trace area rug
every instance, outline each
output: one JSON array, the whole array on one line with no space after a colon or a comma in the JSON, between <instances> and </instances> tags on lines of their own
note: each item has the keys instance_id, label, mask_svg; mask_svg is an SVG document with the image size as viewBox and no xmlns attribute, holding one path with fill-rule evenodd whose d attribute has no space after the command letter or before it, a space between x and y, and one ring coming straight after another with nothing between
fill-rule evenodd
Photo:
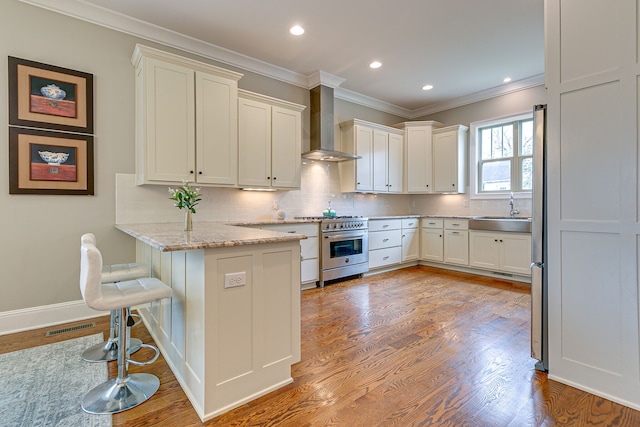
<instances>
[{"instance_id":1,"label":"area rug","mask_svg":"<svg viewBox=\"0 0 640 427\"><path fill-rule=\"evenodd\" d=\"M81 399L89 390L108 379L107 363L88 363L81 359L82 352L87 348L104 340L103 333L93 335L4 354L0 354L0 424L4 427L42 427L46 426L75 427L111 427L111 415L92 415L84 412L81 407Z\"/></svg>"}]
</instances>

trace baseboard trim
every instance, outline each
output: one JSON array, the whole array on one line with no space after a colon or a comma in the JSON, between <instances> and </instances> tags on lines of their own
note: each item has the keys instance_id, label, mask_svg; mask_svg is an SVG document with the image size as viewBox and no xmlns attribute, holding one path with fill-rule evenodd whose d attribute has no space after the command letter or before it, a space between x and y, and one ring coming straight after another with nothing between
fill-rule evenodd
<instances>
[{"instance_id":1,"label":"baseboard trim","mask_svg":"<svg viewBox=\"0 0 640 427\"><path fill-rule=\"evenodd\" d=\"M30 330L97 317L108 314L109 312L96 311L87 307L83 300L75 301L10 311L0 312L0 335L5 335Z\"/></svg>"}]
</instances>

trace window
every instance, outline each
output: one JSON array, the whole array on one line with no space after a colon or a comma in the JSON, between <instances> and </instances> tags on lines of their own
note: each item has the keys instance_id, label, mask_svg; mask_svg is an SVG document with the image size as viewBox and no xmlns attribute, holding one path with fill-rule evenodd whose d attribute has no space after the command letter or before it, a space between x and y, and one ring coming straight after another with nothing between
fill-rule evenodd
<instances>
[{"instance_id":1,"label":"window","mask_svg":"<svg viewBox=\"0 0 640 427\"><path fill-rule=\"evenodd\" d=\"M472 151L471 164L472 197L485 198L489 196L498 197L506 193L530 192L532 188L533 122L531 114L525 114L471 124L471 147Z\"/></svg>"}]
</instances>

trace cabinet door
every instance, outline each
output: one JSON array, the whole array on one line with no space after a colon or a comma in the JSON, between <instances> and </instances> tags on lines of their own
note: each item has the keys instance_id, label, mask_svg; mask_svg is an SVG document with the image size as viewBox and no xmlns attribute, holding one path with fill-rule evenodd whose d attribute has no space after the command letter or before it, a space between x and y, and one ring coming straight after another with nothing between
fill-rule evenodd
<instances>
[{"instance_id":1,"label":"cabinet door","mask_svg":"<svg viewBox=\"0 0 640 427\"><path fill-rule=\"evenodd\" d=\"M440 262L444 262L443 229L423 228L421 236L421 259L431 261Z\"/></svg>"},{"instance_id":2,"label":"cabinet door","mask_svg":"<svg viewBox=\"0 0 640 427\"><path fill-rule=\"evenodd\" d=\"M356 154L362 158L356 160L356 190L361 191L373 191L373 130L370 128L357 125L354 127L355 136Z\"/></svg>"},{"instance_id":3,"label":"cabinet door","mask_svg":"<svg viewBox=\"0 0 640 427\"><path fill-rule=\"evenodd\" d=\"M402 262L418 260L419 255L419 234L417 233L417 229L413 228L414 229L402 229Z\"/></svg>"},{"instance_id":4,"label":"cabinet door","mask_svg":"<svg viewBox=\"0 0 640 427\"><path fill-rule=\"evenodd\" d=\"M183 180L194 181L195 163L195 112L194 71L188 68L150 58L146 58L141 85L143 92L141 106L145 122L139 129L144 148L139 160L144 166L145 181L179 182Z\"/></svg>"},{"instance_id":5,"label":"cabinet door","mask_svg":"<svg viewBox=\"0 0 640 427\"><path fill-rule=\"evenodd\" d=\"M388 146L389 136L388 132L382 131L377 129L373 131L373 190L376 192L388 192L388 176L387 172L388 156Z\"/></svg>"},{"instance_id":6,"label":"cabinet door","mask_svg":"<svg viewBox=\"0 0 640 427\"><path fill-rule=\"evenodd\" d=\"M196 153L197 171L196 176L192 179L199 183L225 185L233 186L237 184L238 145L237 126L237 82L217 76L196 71Z\"/></svg>"},{"instance_id":7,"label":"cabinet door","mask_svg":"<svg viewBox=\"0 0 640 427\"><path fill-rule=\"evenodd\" d=\"M239 98L238 103L238 159L239 177L238 182L239 186L256 187L271 187L271 105L247 99Z\"/></svg>"},{"instance_id":8,"label":"cabinet door","mask_svg":"<svg viewBox=\"0 0 640 427\"><path fill-rule=\"evenodd\" d=\"M437 192L458 192L457 181L458 172L457 167L458 163L457 158L458 154L457 145L457 132L452 131L434 134L433 139L433 158L434 190Z\"/></svg>"},{"instance_id":9,"label":"cabinet door","mask_svg":"<svg viewBox=\"0 0 640 427\"><path fill-rule=\"evenodd\" d=\"M279 188L300 188L301 154L301 113L273 105L272 110L271 154L271 166L272 186Z\"/></svg>"},{"instance_id":10,"label":"cabinet door","mask_svg":"<svg viewBox=\"0 0 640 427\"><path fill-rule=\"evenodd\" d=\"M388 191L392 193L401 193L403 190L402 186L403 172L403 136L399 134L389 133L388 142L388 153L387 160L388 158L387 171Z\"/></svg>"},{"instance_id":11,"label":"cabinet door","mask_svg":"<svg viewBox=\"0 0 640 427\"><path fill-rule=\"evenodd\" d=\"M502 249L502 271L529 276L531 273L531 236L528 234L515 234L503 234L500 236Z\"/></svg>"},{"instance_id":12,"label":"cabinet door","mask_svg":"<svg viewBox=\"0 0 640 427\"><path fill-rule=\"evenodd\" d=\"M470 266L493 270L495 271L499 270L500 258L498 237L495 233L478 232L470 231L469 242Z\"/></svg>"},{"instance_id":13,"label":"cabinet door","mask_svg":"<svg viewBox=\"0 0 640 427\"><path fill-rule=\"evenodd\" d=\"M445 262L460 265L469 265L469 254L468 231L449 230L445 230L444 253Z\"/></svg>"},{"instance_id":14,"label":"cabinet door","mask_svg":"<svg viewBox=\"0 0 640 427\"><path fill-rule=\"evenodd\" d=\"M412 193L428 193L433 192L432 181L432 140L431 127L425 128L412 128L410 127L405 130L406 134L406 144L407 154L406 158L407 186L407 192Z\"/></svg>"}]
</instances>

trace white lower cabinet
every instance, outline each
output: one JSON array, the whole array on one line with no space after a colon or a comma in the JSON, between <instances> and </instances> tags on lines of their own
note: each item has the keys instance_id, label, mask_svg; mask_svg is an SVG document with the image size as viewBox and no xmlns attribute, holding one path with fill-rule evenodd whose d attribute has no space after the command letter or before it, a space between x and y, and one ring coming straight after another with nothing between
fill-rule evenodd
<instances>
[{"instance_id":1,"label":"white lower cabinet","mask_svg":"<svg viewBox=\"0 0 640 427\"><path fill-rule=\"evenodd\" d=\"M420 260L439 262L444 262L443 229L443 220L435 218L425 218L421 220L421 241Z\"/></svg>"},{"instance_id":2,"label":"white lower cabinet","mask_svg":"<svg viewBox=\"0 0 640 427\"><path fill-rule=\"evenodd\" d=\"M369 244L369 268L374 269L388 266L398 264L402 261L402 223L400 219L389 219L387 220L370 220L368 236Z\"/></svg>"},{"instance_id":3,"label":"white lower cabinet","mask_svg":"<svg viewBox=\"0 0 640 427\"><path fill-rule=\"evenodd\" d=\"M450 219L444 219L444 262L452 264L464 265L465 266L469 265L468 220Z\"/></svg>"},{"instance_id":4,"label":"white lower cabinet","mask_svg":"<svg viewBox=\"0 0 640 427\"><path fill-rule=\"evenodd\" d=\"M302 289L307 289L315 287L319 279L319 227L318 223L300 223L296 224L268 224L255 227L284 233L293 233L306 235L307 239L300 240L301 252L301 276L300 280Z\"/></svg>"},{"instance_id":5,"label":"white lower cabinet","mask_svg":"<svg viewBox=\"0 0 640 427\"><path fill-rule=\"evenodd\" d=\"M419 259L419 251L420 247L419 243L420 235L418 232L419 218L407 218L402 220L402 262L415 261Z\"/></svg>"},{"instance_id":6,"label":"white lower cabinet","mask_svg":"<svg viewBox=\"0 0 640 427\"><path fill-rule=\"evenodd\" d=\"M531 254L531 238L530 234L524 233L499 233L483 231L471 231L469 235L470 255L470 266L498 272L510 273L522 275L530 275Z\"/></svg>"}]
</instances>

